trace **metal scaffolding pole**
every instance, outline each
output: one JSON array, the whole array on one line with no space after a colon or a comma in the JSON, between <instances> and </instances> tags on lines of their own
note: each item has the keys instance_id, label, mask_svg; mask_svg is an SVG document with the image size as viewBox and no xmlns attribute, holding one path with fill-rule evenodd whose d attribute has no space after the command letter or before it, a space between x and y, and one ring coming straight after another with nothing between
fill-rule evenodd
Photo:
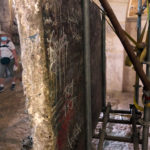
<instances>
[{"instance_id":1,"label":"metal scaffolding pole","mask_svg":"<svg viewBox=\"0 0 150 150\"><path fill-rule=\"evenodd\" d=\"M132 133L133 137L133 142L134 150L139 150L139 134L136 126L138 118L136 112L137 111L135 107L136 106L133 106L132 113L132 129L133 135Z\"/></svg>"},{"instance_id":2,"label":"metal scaffolding pole","mask_svg":"<svg viewBox=\"0 0 150 150\"><path fill-rule=\"evenodd\" d=\"M137 42L140 38L141 32L141 23L142 9L142 0L138 0L138 11L137 15L138 13L137 26ZM139 77L137 73L136 72L136 76L135 91L135 97L137 104L139 100ZM138 51L137 53L137 57L139 55Z\"/></svg>"},{"instance_id":3,"label":"metal scaffolding pole","mask_svg":"<svg viewBox=\"0 0 150 150\"><path fill-rule=\"evenodd\" d=\"M117 141L122 142L133 143L134 149L135 150L139 150L139 144L142 144L142 140L140 139L139 134L137 127L137 125L142 125L139 123L139 119L141 119L141 115L142 115L141 113L137 111L134 105L130 106L132 115L130 119L131 120L118 120L109 118L109 117L111 113L111 105L109 102L108 104L105 111L103 118L104 119L99 119L100 122L104 122L102 124L101 130L100 128L99 132L100 130L99 134L96 134L92 137L98 139L99 139L98 150L103 150L103 144L105 140ZM107 135L106 128L108 123L113 123L128 124L128 125L132 124L132 136L128 137L124 137L116 136Z\"/></svg>"},{"instance_id":4,"label":"metal scaffolding pole","mask_svg":"<svg viewBox=\"0 0 150 150\"><path fill-rule=\"evenodd\" d=\"M85 71L84 69L85 75L85 92L86 108L86 112L85 116L86 120L86 150L91 150L92 133L92 129L91 116L91 72L90 67L91 69L90 62L91 62L90 59L90 26L89 9L89 0L83 0L83 13L84 17L83 15L84 21L84 67Z\"/></svg>"},{"instance_id":5,"label":"metal scaffolding pole","mask_svg":"<svg viewBox=\"0 0 150 150\"><path fill-rule=\"evenodd\" d=\"M119 113L117 114L121 113L126 114L131 114L131 111L127 110L112 110L111 108L110 113Z\"/></svg>"},{"instance_id":6,"label":"metal scaffolding pole","mask_svg":"<svg viewBox=\"0 0 150 150\"><path fill-rule=\"evenodd\" d=\"M111 106L109 102L105 113L104 116L102 127L102 129L100 133L99 143L98 146L98 150L103 150L103 144L105 139L106 133L106 127L108 122L110 110L111 110Z\"/></svg>"},{"instance_id":7,"label":"metal scaffolding pole","mask_svg":"<svg viewBox=\"0 0 150 150\"><path fill-rule=\"evenodd\" d=\"M106 107L106 57L105 48L106 44L105 46L106 36L106 21L105 16L106 18L105 14L102 13L102 19L101 34L101 46L102 44L101 48L102 54L101 53L102 58L101 56L102 64L102 107L104 111Z\"/></svg>"},{"instance_id":8,"label":"metal scaffolding pole","mask_svg":"<svg viewBox=\"0 0 150 150\"><path fill-rule=\"evenodd\" d=\"M142 9L142 0L138 0L138 13L137 26L137 40L139 40L141 33L141 23Z\"/></svg>"},{"instance_id":9,"label":"metal scaffolding pole","mask_svg":"<svg viewBox=\"0 0 150 150\"><path fill-rule=\"evenodd\" d=\"M150 62L149 64L150 60L150 21L149 19L148 32L148 38L147 53L147 60L146 65L147 63L146 68L146 73L148 78L150 79ZM143 137L142 150L148 150L148 140L149 130L149 126L147 125L143 125ZM144 109L144 122L149 122L150 120L150 107L147 107L145 104ZM146 99L145 102L146 105L148 103ZM149 13L148 15L150 15Z\"/></svg>"},{"instance_id":10,"label":"metal scaffolding pole","mask_svg":"<svg viewBox=\"0 0 150 150\"><path fill-rule=\"evenodd\" d=\"M103 144L105 139L106 133L106 127L108 122L109 116L109 114L111 107L110 103L108 103L106 111L104 115L104 118L101 132L100 133L99 143L98 146L98 150L103 150Z\"/></svg>"},{"instance_id":11,"label":"metal scaffolding pole","mask_svg":"<svg viewBox=\"0 0 150 150\"><path fill-rule=\"evenodd\" d=\"M115 119L109 119L108 122L110 123L123 124L130 124L133 123L129 120L121 120L117 119L119 120ZM100 119L97 121L102 122L103 122L103 119Z\"/></svg>"}]
</instances>

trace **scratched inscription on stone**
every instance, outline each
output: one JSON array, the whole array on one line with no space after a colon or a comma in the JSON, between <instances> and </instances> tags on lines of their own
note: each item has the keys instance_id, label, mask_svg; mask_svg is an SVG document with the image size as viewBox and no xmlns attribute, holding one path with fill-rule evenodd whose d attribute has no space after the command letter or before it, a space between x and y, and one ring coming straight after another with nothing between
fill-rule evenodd
<instances>
[{"instance_id":1,"label":"scratched inscription on stone","mask_svg":"<svg viewBox=\"0 0 150 150\"><path fill-rule=\"evenodd\" d=\"M75 145L79 135L82 131L82 122L78 122L77 124L76 122L74 129L73 128L73 133L71 137L68 137L68 145L69 149L73 149L74 148L74 144Z\"/></svg>"},{"instance_id":2,"label":"scratched inscription on stone","mask_svg":"<svg viewBox=\"0 0 150 150\"><path fill-rule=\"evenodd\" d=\"M61 1L50 0L52 1L44 0L43 10L44 12L43 21L44 19L45 37L46 49L48 54L47 56L49 70L50 82L50 99L54 100L53 104L53 117L52 121L55 134L57 138L57 150L66 150L73 149L74 146L78 137L81 132L83 124L83 121L80 114L82 112L77 111L77 107L80 111L80 103L82 102L79 96L81 91L78 90L80 84L80 80L82 73L82 68L80 62L82 62L81 57L82 59L82 51L81 47L82 33L80 26L82 22L81 18L81 9L80 4L78 0L71 2L74 3L73 7L66 7L70 5L70 1L60 0ZM78 11L76 11L76 7L78 7ZM75 72L75 70L79 72Z\"/></svg>"}]
</instances>

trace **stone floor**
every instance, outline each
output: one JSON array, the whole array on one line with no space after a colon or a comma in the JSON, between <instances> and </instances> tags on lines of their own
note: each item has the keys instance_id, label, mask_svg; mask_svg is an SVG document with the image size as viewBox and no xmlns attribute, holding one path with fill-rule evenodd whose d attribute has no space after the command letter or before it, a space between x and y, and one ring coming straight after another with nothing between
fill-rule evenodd
<instances>
[{"instance_id":1,"label":"stone floor","mask_svg":"<svg viewBox=\"0 0 150 150\"><path fill-rule=\"evenodd\" d=\"M116 92L112 92L107 94L107 102L111 102L112 108L113 109L121 109L128 110L129 108L129 104L133 104L133 93L126 93ZM131 129L132 131L131 125L116 124L112 123L108 123L106 132L107 132L108 135L118 136L129 137L131 136ZM104 150L133 150L133 144L126 143L113 141L105 141L103 146ZM111 118L120 119L125 119L129 120L130 116L128 115L111 115ZM95 139L93 139L93 149L96 150L97 150L99 140ZM100 129L102 125L103 124L99 122L95 131L97 134L99 131L99 127ZM140 126L139 128L138 128L141 133L142 129ZM149 147L148 149L150 150L150 139L149 142ZM140 145L140 150L141 150L141 146ZM141 105L141 102L140 103Z\"/></svg>"},{"instance_id":2,"label":"stone floor","mask_svg":"<svg viewBox=\"0 0 150 150\"><path fill-rule=\"evenodd\" d=\"M28 135L29 137L31 132L30 129L30 125L28 116L26 111L25 110L25 98L23 95L22 85L20 81L18 81L17 84L15 91L10 91L9 86L10 86L7 82L6 84L6 88L4 92L0 93L0 150L21 150L23 138L24 140ZM107 102L111 102L113 110L114 109L129 109L129 104L133 103L133 93L127 93L113 92L107 94ZM127 137L131 135L131 126L129 125L114 124L110 123L107 127L107 132L111 135L123 136L127 136ZM104 150L133 150L133 145L131 144L118 142L106 141L104 144ZM130 116L126 115L125 116L119 115L115 116L111 116L114 118L121 119L129 119ZM93 150L97 150L97 146L99 141L95 139L93 139ZM101 126L101 123L98 123L97 128L97 132ZM150 145L149 148L150 150Z\"/></svg>"},{"instance_id":3,"label":"stone floor","mask_svg":"<svg viewBox=\"0 0 150 150\"><path fill-rule=\"evenodd\" d=\"M20 81L17 81L16 89L13 91L10 90L10 86L9 83L6 83L6 87L4 92L0 93L0 150L21 150L22 144L23 139L24 139L28 136L30 136L30 128L29 119L27 114L25 110L25 98L23 95L22 85Z\"/></svg>"}]
</instances>

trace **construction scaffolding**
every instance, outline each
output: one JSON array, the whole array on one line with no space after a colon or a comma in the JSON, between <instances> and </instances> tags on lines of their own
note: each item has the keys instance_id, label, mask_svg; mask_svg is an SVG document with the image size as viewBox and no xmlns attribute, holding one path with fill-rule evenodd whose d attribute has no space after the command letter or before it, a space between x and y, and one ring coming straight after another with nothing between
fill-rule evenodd
<instances>
[{"instance_id":1,"label":"construction scaffolding","mask_svg":"<svg viewBox=\"0 0 150 150\"><path fill-rule=\"evenodd\" d=\"M87 103L86 107L86 111L87 137L86 142L87 150L91 150L91 143L89 142L91 138L94 138L99 139L98 150L103 150L103 144L105 140L117 141L122 142L133 143L134 150L140 150L139 146L141 143L142 147L142 150L148 150L148 138L149 134L150 116L150 108L148 104L150 103L150 89L149 85L150 73L150 17L148 17L148 36L147 53L146 62L143 63L146 64L146 76L142 68L142 64L141 64L135 59L135 55L130 50L130 46L129 47L126 43L126 39L119 37L121 41L123 44L125 48L129 49L129 51L127 50L126 50L134 66L137 73L136 74L136 84L134 85L135 89L135 96L136 102L138 105L139 99L139 88L141 87L139 84L139 77L140 77L142 81L144 86L143 89L143 95L145 99L144 102L144 108L143 119L142 117L142 113L138 111L136 107L132 104L129 105L130 110L113 110L112 111L111 106L110 102L106 107L106 66L105 43L105 35L106 31L105 27L106 23L105 14L107 14L111 19L111 17L117 22L117 19L115 20L112 12L110 12L111 15L108 14L108 11L112 11L109 6L108 10L107 7L107 1L105 0L100 0L101 3L104 8L100 9L106 13L102 13L102 25L101 36L102 48L101 46L102 54L102 70L103 68L102 75L102 85L103 89L102 94L102 103L104 116L98 120L102 123L102 127L97 135L93 135L93 137L91 137L91 123L88 117L90 117L91 113L90 107L91 101L88 94L90 94L90 84L87 84L88 82L90 83L90 64L89 66L90 58L90 47L89 42L88 44L90 38L89 35L89 0L84 0L84 35L85 40L84 44L85 50L85 67L86 89L86 103ZM117 123L123 124L127 124L132 125L132 136L128 138L128 137L109 136L106 132L106 127L109 122L119 124ZM137 25L137 41L139 40L141 33L141 20L142 14L145 8L146 8L144 4L142 7L142 0L138 0ZM128 114L132 115L130 116L132 117L128 120L120 120L112 119L109 117L111 113ZM142 134L142 138L141 139L140 134L137 128L137 126L139 126L143 128ZM119 36L121 36L121 28L120 26L120 30L116 31L118 35ZM147 8L149 5L150 1L146 0L147 4ZM114 28L114 30L117 25L117 23L115 24L112 23ZM137 52L136 56L140 55Z\"/></svg>"},{"instance_id":2,"label":"construction scaffolding","mask_svg":"<svg viewBox=\"0 0 150 150\"><path fill-rule=\"evenodd\" d=\"M135 106L134 105L130 105L130 111L118 110L113 110L111 109L111 105L109 102L106 108L106 112L105 110L103 118L100 118L99 121L102 122L102 128L100 130L98 135L94 135L93 138L99 139L98 150L103 150L103 144L105 140L116 141L122 142L133 143L134 147L134 150L139 150L139 144L142 144L142 139L140 139L139 133L137 129L137 125L141 127L140 122L142 114L136 110ZM108 123L127 124L132 125L132 133L131 137L127 137L111 136L107 135L106 131L106 127ZM110 119L110 114L116 114L114 113L126 115L124 114L130 114L131 116L130 120L124 120L114 119Z\"/></svg>"}]
</instances>

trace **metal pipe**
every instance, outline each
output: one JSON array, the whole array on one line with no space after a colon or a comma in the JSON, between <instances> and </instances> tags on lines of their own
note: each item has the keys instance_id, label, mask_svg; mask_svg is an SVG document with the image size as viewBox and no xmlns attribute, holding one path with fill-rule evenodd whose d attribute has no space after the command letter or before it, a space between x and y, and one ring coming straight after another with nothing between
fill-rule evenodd
<instances>
[{"instance_id":1,"label":"metal pipe","mask_svg":"<svg viewBox=\"0 0 150 150\"><path fill-rule=\"evenodd\" d=\"M132 143L133 142L132 138L125 137L121 137L117 136L119 137L115 136L108 136L107 134L106 139L107 140L116 141L123 142Z\"/></svg>"},{"instance_id":2,"label":"metal pipe","mask_svg":"<svg viewBox=\"0 0 150 150\"><path fill-rule=\"evenodd\" d=\"M102 58L101 56L102 66L101 65L102 69L102 107L104 111L106 107L106 50L105 52L106 48L105 49L106 45L105 43L106 39L106 20L105 16L106 18L105 14L102 14L102 19L101 34L101 47L102 55L101 53Z\"/></svg>"},{"instance_id":3,"label":"metal pipe","mask_svg":"<svg viewBox=\"0 0 150 150\"><path fill-rule=\"evenodd\" d=\"M129 137L125 137L115 136L105 135L105 140L117 141L122 142L132 143L133 141L134 140L130 137L129 139ZM97 134L93 136L93 138L98 139L100 138L100 135L97 135Z\"/></svg>"},{"instance_id":4,"label":"metal pipe","mask_svg":"<svg viewBox=\"0 0 150 150\"><path fill-rule=\"evenodd\" d=\"M122 142L133 143L133 139L131 138L125 137L121 137L117 136L119 137L115 136L106 136L106 140L117 141ZM142 142L142 140L139 140L139 144L143 143Z\"/></svg>"},{"instance_id":5,"label":"metal pipe","mask_svg":"<svg viewBox=\"0 0 150 150\"><path fill-rule=\"evenodd\" d=\"M142 150L148 150L148 140L149 130L149 126L147 126L143 125L143 139L142 146ZM150 120L149 117L150 112L150 108L146 107L144 107L144 120L145 122Z\"/></svg>"},{"instance_id":6,"label":"metal pipe","mask_svg":"<svg viewBox=\"0 0 150 150\"><path fill-rule=\"evenodd\" d=\"M105 135L105 140L116 141L122 142L133 143L133 138L129 137L125 137L115 136ZM93 138L98 139L99 139L100 135L97 135L97 134L93 136ZM140 144L142 144L142 140L140 138L139 143Z\"/></svg>"},{"instance_id":7,"label":"metal pipe","mask_svg":"<svg viewBox=\"0 0 150 150\"><path fill-rule=\"evenodd\" d=\"M148 140L149 130L149 126L145 126L144 124L143 129L143 137L142 150L148 150ZM150 21L149 19L148 34L148 38L147 53L147 62L150 62ZM149 116L150 112L150 107L148 107L144 106L144 117L143 119L145 122L150 121L150 114ZM150 79L150 66L148 63L146 66L146 73L148 78ZM145 105L147 102L148 101L145 101Z\"/></svg>"},{"instance_id":8,"label":"metal pipe","mask_svg":"<svg viewBox=\"0 0 150 150\"><path fill-rule=\"evenodd\" d=\"M121 120L109 119L108 122L113 123L126 124L131 124L131 121L129 120ZM99 119L98 121L103 122L103 119Z\"/></svg>"},{"instance_id":9,"label":"metal pipe","mask_svg":"<svg viewBox=\"0 0 150 150\"><path fill-rule=\"evenodd\" d=\"M138 12L137 27L137 41L139 41L141 33L141 17L142 13L141 15L142 11L142 0L138 0ZM136 76L135 91L135 97L137 104L139 100L139 77L137 73L136 72ZM139 56L139 52L137 52L137 56Z\"/></svg>"},{"instance_id":10,"label":"metal pipe","mask_svg":"<svg viewBox=\"0 0 150 150\"><path fill-rule=\"evenodd\" d=\"M131 114L131 111L125 110L110 110L110 113L120 113L127 114Z\"/></svg>"},{"instance_id":11,"label":"metal pipe","mask_svg":"<svg viewBox=\"0 0 150 150\"><path fill-rule=\"evenodd\" d=\"M132 133L133 137L133 142L134 150L139 150L139 134L138 134L136 125L137 121L137 117L136 110L135 106L133 106L132 113L132 129L133 135Z\"/></svg>"},{"instance_id":12,"label":"metal pipe","mask_svg":"<svg viewBox=\"0 0 150 150\"><path fill-rule=\"evenodd\" d=\"M100 133L99 143L98 146L98 150L103 150L103 143L105 139L106 131L106 126L108 122L109 116L109 114L111 107L110 103L108 103L105 114L104 115L103 124L102 125L102 129Z\"/></svg>"},{"instance_id":13,"label":"metal pipe","mask_svg":"<svg viewBox=\"0 0 150 150\"><path fill-rule=\"evenodd\" d=\"M139 40L141 33L141 19L142 13L141 15L142 11L142 0L138 0L138 13L137 26L137 40Z\"/></svg>"},{"instance_id":14,"label":"metal pipe","mask_svg":"<svg viewBox=\"0 0 150 150\"><path fill-rule=\"evenodd\" d=\"M91 150L92 133L92 126L91 119L92 121L91 112L91 76L90 55L90 26L89 9L89 0L83 0L83 9L84 31L84 63L85 79L85 92L86 108L86 139L86 148L87 150Z\"/></svg>"}]
</instances>

